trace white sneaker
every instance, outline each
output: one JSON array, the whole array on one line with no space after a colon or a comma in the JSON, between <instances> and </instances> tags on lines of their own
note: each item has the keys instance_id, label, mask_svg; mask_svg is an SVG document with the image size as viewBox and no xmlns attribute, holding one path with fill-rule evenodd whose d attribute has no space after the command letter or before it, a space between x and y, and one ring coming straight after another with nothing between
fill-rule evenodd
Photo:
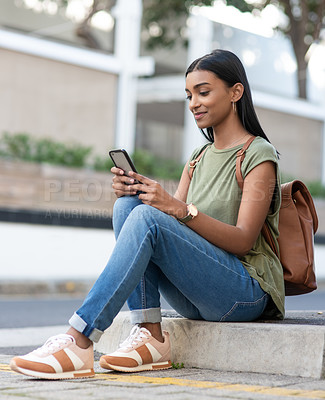
<instances>
[{"instance_id":1,"label":"white sneaker","mask_svg":"<svg viewBox=\"0 0 325 400\"><path fill-rule=\"evenodd\" d=\"M168 369L172 367L170 346L169 333L163 330L164 342L162 343L155 339L147 329L136 326L131 331L130 335L120 346L115 352L108 355L105 355L100 358L100 365L102 368L126 372L136 372L148 370Z\"/></svg>"},{"instance_id":2,"label":"white sneaker","mask_svg":"<svg viewBox=\"0 0 325 400\"><path fill-rule=\"evenodd\" d=\"M46 379L68 379L92 377L95 375L94 368L93 344L88 349L83 349L76 345L75 339L71 335L65 334L50 337L43 346L24 356L18 357L14 357L11 361L10 365L11 369L22 374L34 377Z\"/></svg>"}]
</instances>

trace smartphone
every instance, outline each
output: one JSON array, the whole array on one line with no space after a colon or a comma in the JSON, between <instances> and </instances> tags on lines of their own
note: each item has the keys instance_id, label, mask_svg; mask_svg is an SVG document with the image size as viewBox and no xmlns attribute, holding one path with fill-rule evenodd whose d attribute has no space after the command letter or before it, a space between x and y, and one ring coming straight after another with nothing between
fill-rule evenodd
<instances>
[{"instance_id":1,"label":"smartphone","mask_svg":"<svg viewBox=\"0 0 325 400\"><path fill-rule=\"evenodd\" d=\"M118 150L113 150L109 151L109 154L113 162L116 167L122 169L127 176L128 176L128 172L131 171L137 172L137 171L131 159L126 150L122 149L116 149ZM135 179L135 183L141 183L136 180Z\"/></svg>"}]
</instances>

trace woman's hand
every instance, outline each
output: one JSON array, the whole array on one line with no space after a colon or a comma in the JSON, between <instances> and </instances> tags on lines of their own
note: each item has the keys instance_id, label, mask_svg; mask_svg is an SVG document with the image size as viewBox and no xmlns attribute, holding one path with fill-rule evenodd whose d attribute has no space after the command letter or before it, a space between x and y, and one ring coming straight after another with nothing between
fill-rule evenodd
<instances>
[{"instance_id":1,"label":"woman's hand","mask_svg":"<svg viewBox=\"0 0 325 400\"><path fill-rule=\"evenodd\" d=\"M165 190L162 187L157 181L153 180L132 171L128 173L129 176L125 175L124 171L116 167L112 167L110 171L114 174L112 186L117 197L129 196L139 194L139 199L145 204L155 207L161 211L178 218L184 217L187 213L187 206L185 202L180 199L174 197Z\"/></svg>"},{"instance_id":2,"label":"woman's hand","mask_svg":"<svg viewBox=\"0 0 325 400\"><path fill-rule=\"evenodd\" d=\"M186 203L182 202L171 195L156 181L148 178L132 171L129 173L131 178L142 183L132 185L136 192L140 190L139 198L143 203L159 209L159 210L175 217L181 217L185 216L187 212L186 207Z\"/></svg>"},{"instance_id":3,"label":"woman's hand","mask_svg":"<svg viewBox=\"0 0 325 400\"><path fill-rule=\"evenodd\" d=\"M113 187L115 195L119 198L120 197L134 195L137 193L137 189L134 189L134 187L135 179L129 176L125 175L123 170L116 167L112 167L110 171L114 174L112 187Z\"/></svg>"}]
</instances>

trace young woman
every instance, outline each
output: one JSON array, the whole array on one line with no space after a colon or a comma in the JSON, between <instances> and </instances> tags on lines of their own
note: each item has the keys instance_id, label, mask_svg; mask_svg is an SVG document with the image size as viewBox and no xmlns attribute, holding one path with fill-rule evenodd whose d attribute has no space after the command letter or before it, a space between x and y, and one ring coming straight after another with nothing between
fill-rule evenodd
<instances>
[{"instance_id":1,"label":"young woman","mask_svg":"<svg viewBox=\"0 0 325 400\"><path fill-rule=\"evenodd\" d=\"M280 201L278 159L276 151L267 138L259 123L253 107L250 90L244 69L239 59L229 51L217 50L191 63L186 73L186 91L189 107L197 124L210 143L195 150L189 160L194 159L205 150L190 180L189 163L185 165L177 192L172 197L154 180L133 172L126 176L120 169L112 168L114 190L118 198L114 207L113 222L116 239L116 245L107 265L83 303L69 321L71 327L67 333L50 338L42 347L22 357L15 357L10 364L12 369L23 374L50 379L72 378L94 376L92 343L98 341L105 329L109 327L126 300L131 312L131 320L135 325L130 335L114 353L100 357L100 364L103 368L127 372L167 368L171 367L169 335L161 330L160 294L162 294L173 308L185 318L212 321L252 321L261 317L284 318L284 288L282 266L260 233L266 219L275 238L278 234L278 216ZM244 180L243 192L239 188L235 174L236 155L250 137L256 137L248 149L241 169Z\"/></svg>"}]
</instances>

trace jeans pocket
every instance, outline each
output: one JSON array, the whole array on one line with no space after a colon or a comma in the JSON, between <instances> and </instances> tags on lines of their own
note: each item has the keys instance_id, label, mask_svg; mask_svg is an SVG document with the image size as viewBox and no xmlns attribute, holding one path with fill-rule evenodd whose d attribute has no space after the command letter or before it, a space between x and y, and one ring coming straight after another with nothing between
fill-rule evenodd
<instances>
[{"instance_id":1,"label":"jeans pocket","mask_svg":"<svg viewBox=\"0 0 325 400\"><path fill-rule=\"evenodd\" d=\"M266 293L261 298L253 302L237 302L232 306L228 312L221 317L220 322L238 322L251 321L255 320L260 317L264 310L266 306L270 296Z\"/></svg>"}]
</instances>

